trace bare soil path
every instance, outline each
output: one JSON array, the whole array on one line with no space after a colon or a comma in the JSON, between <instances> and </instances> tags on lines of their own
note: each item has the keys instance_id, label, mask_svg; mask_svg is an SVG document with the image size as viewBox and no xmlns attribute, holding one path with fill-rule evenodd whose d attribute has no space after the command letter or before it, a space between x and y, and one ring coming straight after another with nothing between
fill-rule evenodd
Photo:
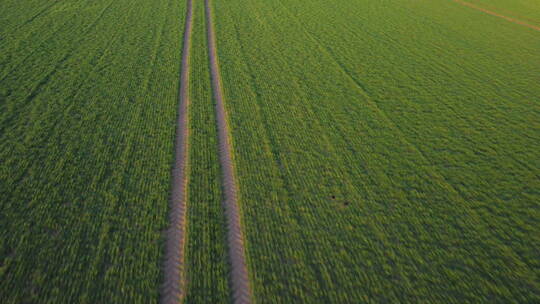
<instances>
[{"instance_id":1,"label":"bare soil path","mask_svg":"<svg viewBox=\"0 0 540 304\"><path fill-rule=\"evenodd\" d=\"M232 159L232 150L230 134L221 85L221 81L218 62L215 35L211 5L209 0L205 0L205 9L208 46L212 87L213 93L216 103L216 117L218 130L219 152L219 157L223 175L222 176L224 195L223 205L226 213L228 233L227 234L229 251L229 255L231 266L231 282L233 294L233 300L235 304L248 304L252 302L252 296L250 286L248 270L245 255L245 249L241 223L241 218L237 195L238 187L234 171L234 167Z\"/></svg>"},{"instance_id":2,"label":"bare soil path","mask_svg":"<svg viewBox=\"0 0 540 304\"><path fill-rule=\"evenodd\" d=\"M537 31L540 31L540 27L533 25L527 23L520 20L503 15L483 8L473 4L464 1L458 0L452 0L455 2L464 6L465 6L481 11L490 15L498 17L514 23L517 24L530 28Z\"/></svg>"},{"instance_id":3,"label":"bare soil path","mask_svg":"<svg viewBox=\"0 0 540 304\"><path fill-rule=\"evenodd\" d=\"M179 107L177 121L177 127L175 143L175 161L172 173L172 188L171 192L169 216L170 224L166 236L167 240L164 267L164 281L161 293L161 303L170 304L181 303L186 293L186 288L184 266L186 231L187 200L188 166L189 115L188 111L190 102L189 91L189 82L191 37L193 20L192 11L192 0L187 0L187 8L185 21L182 56L179 95Z\"/></svg>"}]
</instances>

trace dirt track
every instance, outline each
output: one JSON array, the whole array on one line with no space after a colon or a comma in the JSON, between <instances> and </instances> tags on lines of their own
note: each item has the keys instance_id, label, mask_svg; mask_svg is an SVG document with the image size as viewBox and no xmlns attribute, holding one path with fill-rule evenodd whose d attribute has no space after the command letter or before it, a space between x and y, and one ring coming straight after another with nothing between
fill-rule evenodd
<instances>
[{"instance_id":1,"label":"dirt track","mask_svg":"<svg viewBox=\"0 0 540 304\"><path fill-rule=\"evenodd\" d=\"M251 303L251 294L248 271L246 262L245 253L244 240L242 232L240 210L237 195L238 187L235 177L232 159L232 149L229 128L227 121L227 114L224 103L217 57L217 53L215 35L213 24L212 10L209 0L205 0L206 25L211 77L213 94L216 102L216 117L218 130L219 150L219 157L223 176L222 180L223 182L224 198L223 205L226 213L228 230L227 234L229 251L229 255L231 266L231 280L233 295L233 300L235 304L246 304Z\"/></svg>"},{"instance_id":2,"label":"dirt track","mask_svg":"<svg viewBox=\"0 0 540 304\"><path fill-rule=\"evenodd\" d=\"M529 24L517 19L512 18L483 8L467 2L459 0L452 0L455 2L468 7L481 11L490 15L495 16L520 25L525 26L534 30L539 31L540 31L540 27Z\"/></svg>"},{"instance_id":3,"label":"dirt track","mask_svg":"<svg viewBox=\"0 0 540 304\"><path fill-rule=\"evenodd\" d=\"M189 62L190 56L191 37L193 20L192 13L192 0L187 0L187 7L184 31L179 94L179 107L177 121L177 127L175 143L175 161L172 173L172 186L169 215L170 225L166 236L167 240L164 267L164 281L161 293L161 303L172 304L181 303L185 295L185 283L184 262L187 202L188 164L189 117L188 112L190 102L189 95L189 74L190 66Z\"/></svg>"}]
</instances>

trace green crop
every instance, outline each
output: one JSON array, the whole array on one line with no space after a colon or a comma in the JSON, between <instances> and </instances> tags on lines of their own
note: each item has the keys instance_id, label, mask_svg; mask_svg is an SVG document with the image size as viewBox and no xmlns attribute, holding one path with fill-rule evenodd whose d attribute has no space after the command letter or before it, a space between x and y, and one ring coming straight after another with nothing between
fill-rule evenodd
<instances>
[{"instance_id":1,"label":"green crop","mask_svg":"<svg viewBox=\"0 0 540 304\"><path fill-rule=\"evenodd\" d=\"M248 1L215 1L217 38L224 88L231 120L249 255L256 297L260 303L281 303L442 302L481 302L493 299L528 302L539 299L540 198L539 163L540 40L538 32L448 1L294 1L290 0Z\"/></svg>"},{"instance_id":2,"label":"green crop","mask_svg":"<svg viewBox=\"0 0 540 304\"><path fill-rule=\"evenodd\" d=\"M228 278L229 270L226 243L225 218L221 204L221 186L220 179L221 175L218 159L217 139L214 110L214 103L212 97L205 30L204 5L203 1L194 1L193 13L194 19L191 57L191 104L190 108L191 120L190 160L191 172L189 184L188 219L187 223L188 237L186 257L188 289L185 303L229 303L229 289Z\"/></svg>"},{"instance_id":3,"label":"green crop","mask_svg":"<svg viewBox=\"0 0 540 304\"><path fill-rule=\"evenodd\" d=\"M173 0L144 1L108 0L18 1L0 0L0 43L0 303L148 303L157 301L162 277L163 231L167 226L167 211L178 95L181 41L185 2Z\"/></svg>"},{"instance_id":4,"label":"green crop","mask_svg":"<svg viewBox=\"0 0 540 304\"><path fill-rule=\"evenodd\" d=\"M467 0L466 2L470 3L508 17L512 18L516 18L529 24L534 25L540 26L540 11L538 8L538 3L534 1L528 0L516 0L512 1L506 0Z\"/></svg>"},{"instance_id":5,"label":"green crop","mask_svg":"<svg viewBox=\"0 0 540 304\"><path fill-rule=\"evenodd\" d=\"M414 0L212 0L222 87L229 118L251 286L255 303L417 303L540 302L540 32L509 19L520 20L534 27L540 25L539 5L530 0L463 0L502 16L486 13L451 0L422 1ZM0 271L0 303L152 303L159 302L170 195L186 5L186 0L49 0L0 0ZM223 196L216 127L215 102L212 95L203 0L193 0L193 24L190 67L189 173L185 253L186 303L231 303L232 295Z\"/></svg>"}]
</instances>

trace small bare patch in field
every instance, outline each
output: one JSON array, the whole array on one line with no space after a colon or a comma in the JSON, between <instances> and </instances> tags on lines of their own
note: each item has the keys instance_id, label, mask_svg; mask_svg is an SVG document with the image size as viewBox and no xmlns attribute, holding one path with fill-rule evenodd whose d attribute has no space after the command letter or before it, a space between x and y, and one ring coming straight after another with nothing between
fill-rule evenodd
<instances>
[{"instance_id":1,"label":"small bare patch in field","mask_svg":"<svg viewBox=\"0 0 540 304\"><path fill-rule=\"evenodd\" d=\"M351 205L351 202L346 200L336 199L338 198L334 195L331 195L330 198L333 201L337 201L335 202L339 205L336 206L340 209L343 209Z\"/></svg>"}]
</instances>

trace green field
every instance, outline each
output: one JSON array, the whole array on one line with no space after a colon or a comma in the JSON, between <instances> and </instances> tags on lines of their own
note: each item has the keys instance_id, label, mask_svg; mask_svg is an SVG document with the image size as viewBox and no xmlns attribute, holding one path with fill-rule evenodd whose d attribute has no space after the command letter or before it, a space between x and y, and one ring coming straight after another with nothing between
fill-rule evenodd
<instances>
[{"instance_id":1,"label":"green field","mask_svg":"<svg viewBox=\"0 0 540 304\"><path fill-rule=\"evenodd\" d=\"M211 0L222 84L229 120L253 303L540 303L540 31L450 0ZM0 303L159 303L163 274L164 246L174 149L186 0L48 0L0 0L0 261ZM193 0L193 24L190 69L189 141L185 303L233 303L223 191L214 99L212 93L203 0ZM535 26L540 26L540 2L533 0L466 0L475 6Z\"/></svg>"},{"instance_id":2,"label":"green field","mask_svg":"<svg viewBox=\"0 0 540 304\"><path fill-rule=\"evenodd\" d=\"M468 2L481 7L504 15L509 17L518 19L526 22L533 25L540 25L540 9L538 9L538 4L536 1L528 0L516 0L512 1L506 0L469 0Z\"/></svg>"},{"instance_id":3,"label":"green field","mask_svg":"<svg viewBox=\"0 0 540 304\"><path fill-rule=\"evenodd\" d=\"M539 171L540 165L540 33L446 1L336 1L215 1L216 11L224 12L216 19L225 90L228 97L244 208L249 253L255 291L260 302L271 302L277 293L284 302L328 303L440 301L473 302L492 298L527 302L540 297L540 249Z\"/></svg>"},{"instance_id":4,"label":"green field","mask_svg":"<svg viewBox=\"0 0 540 304\"><path fill-rule=\"evenodd\" d=\"M108 0L22 1L1 0L0 41L0 297L1 303L148 303L157 299L161 280L162 232L167 226L167 211L176 114L182 28L185 2L173 0L145 1Z\"/></svg>"},{"instance_id":5,"label":"green field","mask_svg":"<svg viewBox=\"0 0 540 304\"><path fill-rule=\"evenodd\" d=\"M225 236L225 218L221 205L221 192L220 171L217 153L218 153L214 110L210 85L207 48L205 32L204 6L202 1L194 1L194 28L193 32L191 74L192 80L191 123L192 136L191 145L191 169L188 206L188 246L186 259L188 266L187 277L189 288L185 303L229 303L229 296L230 292L227 277L229 270L227 259Z\"/></svg>"}]
</instances>

